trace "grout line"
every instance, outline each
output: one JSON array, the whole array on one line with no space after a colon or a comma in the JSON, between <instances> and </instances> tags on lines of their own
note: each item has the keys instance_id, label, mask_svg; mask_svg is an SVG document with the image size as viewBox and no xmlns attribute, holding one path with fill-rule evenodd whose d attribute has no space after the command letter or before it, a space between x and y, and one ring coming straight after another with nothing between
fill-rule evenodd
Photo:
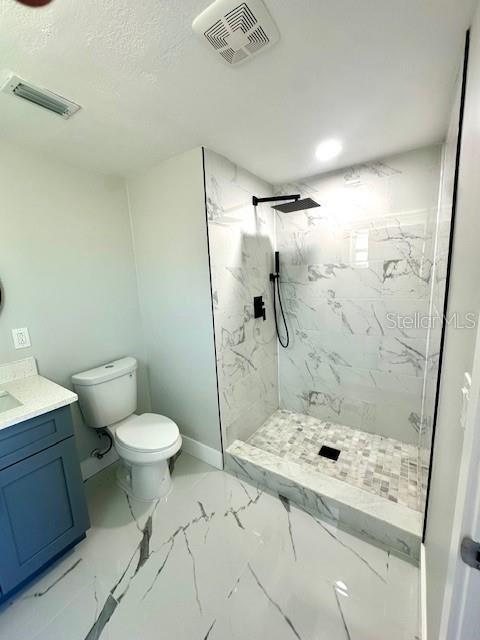
<instances>
[{"instance_id":1,"label":"grout line","mask_svg":"<svg viewBox=\"0 0 480 640\"><path fill-rule=\"evenodd\" d=\"M277 411L249 438L248 444L280 458L298 464L309 473L319 472L394 503L418 512L418 498L421 488L420 470L418 466L418 447L394 439L385 437L298 413ZM321 443L338 448L342 451L338 463L317 456ZM383 483L388 483L386 493L380 490ZM411 485L415 487L415 496L410 493ZM371 476L371 483L365 483L366 476ZM380 462L382 469L375 472L375 468ZM363 448L359 442L360 437L364 441ZM300 426L303 430L301 434L296 431ZM365 458L361 453L365 451L369 453ZM387 449L384 454L379 451L383 448Z\"/></svg>"}]
</instances>

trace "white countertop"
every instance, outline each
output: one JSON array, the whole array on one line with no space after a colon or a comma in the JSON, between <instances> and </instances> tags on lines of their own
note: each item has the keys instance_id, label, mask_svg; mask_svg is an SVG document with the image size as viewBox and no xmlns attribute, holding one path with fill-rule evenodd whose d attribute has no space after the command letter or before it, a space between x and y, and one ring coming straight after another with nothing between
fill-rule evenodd
<instances>
[{"instance_id":1,"label":"white countertop","mask_svg":"<svg viewBox=\"0 0 480 640\"><path fill-rule=\"evenodd\" d=\"M12 376L14 378L9 380L0 376L0 391L6 391L22 404L19 406L0 413L0 430L75 402L79 399L75 393L37 374L35 368L23 372L31 374L24 377Z\"/></svg>"}]
</instances>

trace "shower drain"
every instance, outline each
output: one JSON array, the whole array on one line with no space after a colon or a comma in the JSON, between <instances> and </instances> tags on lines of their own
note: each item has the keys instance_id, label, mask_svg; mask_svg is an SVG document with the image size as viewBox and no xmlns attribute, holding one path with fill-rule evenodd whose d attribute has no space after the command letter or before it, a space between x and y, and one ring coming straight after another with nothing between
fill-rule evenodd
<instances>
[{"instance_id":1,"label":"shower drain","mask_svg":"<svg viewBox=\"0 0 480 640\"><path fill-rule=\"evenodd\" d=\"M334 461L337 461L341 452L339 449L331 447L325 445L320 448L320 449L318 454L323 457L327 458Z\"/></svg>"}]
</instances>

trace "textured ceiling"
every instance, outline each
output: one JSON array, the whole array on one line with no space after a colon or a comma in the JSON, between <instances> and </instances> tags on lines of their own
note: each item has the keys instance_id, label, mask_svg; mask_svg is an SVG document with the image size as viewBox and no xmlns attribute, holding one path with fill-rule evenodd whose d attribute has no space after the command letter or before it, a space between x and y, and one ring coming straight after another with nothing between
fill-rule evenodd
<instances>
[{"instance_id":1,"label":"textured ceiling","mask_svg":"<svg viewBox=\"0 0 480 640\"><path fill-rule=\"evenodd\" d=\"M0 137L40 149L68 161L111 174L132 173L179 152L201 144L224 154L271 182L281 182L443 139L447 117L473 0L265 0L282 36L278 44L237 69L226 66L191 31L191 20L209 4L209 0L55 0L44 9L30 9L12 0L0 0L0 82L11 72L80 103L84 109L68 122L7 95L0 94ZM329 137L338 137L344 142L344 153L334 162L322 165L313 156L317 142Z\"/></svg>"}]
</instances>

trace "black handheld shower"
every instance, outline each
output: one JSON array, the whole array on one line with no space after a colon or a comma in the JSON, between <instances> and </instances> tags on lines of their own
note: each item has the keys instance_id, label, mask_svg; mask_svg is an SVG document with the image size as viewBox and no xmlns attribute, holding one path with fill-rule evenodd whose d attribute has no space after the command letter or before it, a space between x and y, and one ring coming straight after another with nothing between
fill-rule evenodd
<instances>
[{"instance_id":1,"label":"black handheld shower","mask_svg":"<svg viewBox=\"0 0 480 640\"><path fill-rule=\"evenodd\" d=\"M275 250L274 256L275 272L270 274L270 280L273 285L273 302L275 326L278 339L280 344L284 348L288 348L290 340L288 328L281 298L280 287L280 271L279 252ZM278 325L276 302L277 297L285 331L285 342L282 341Z\"/></svg>"}]
</instances>

